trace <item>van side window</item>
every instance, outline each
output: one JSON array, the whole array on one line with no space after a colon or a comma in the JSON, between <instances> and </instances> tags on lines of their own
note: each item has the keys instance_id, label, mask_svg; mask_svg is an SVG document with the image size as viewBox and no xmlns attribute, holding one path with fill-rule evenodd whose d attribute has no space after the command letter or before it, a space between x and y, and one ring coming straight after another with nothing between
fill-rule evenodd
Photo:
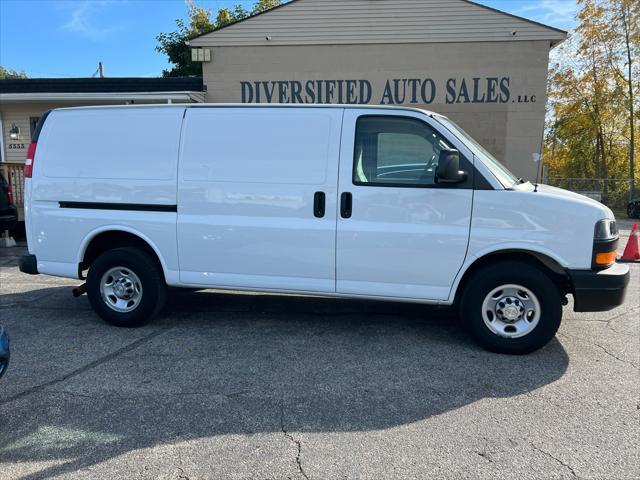
<instances>
[{"instance_id":1,"label":"van side window","mask_svg":"<svg viewBox=\"0 0 640 480\"><path fill-rule=\"evenodd\" d=\"M434 176L441 150L454 148L446 139L422 121L413 118L394 116L363 116L358 119L356 126L353 179L354 184L359 185L411 187L435 185Z\"/></svg>"}]
</instances>

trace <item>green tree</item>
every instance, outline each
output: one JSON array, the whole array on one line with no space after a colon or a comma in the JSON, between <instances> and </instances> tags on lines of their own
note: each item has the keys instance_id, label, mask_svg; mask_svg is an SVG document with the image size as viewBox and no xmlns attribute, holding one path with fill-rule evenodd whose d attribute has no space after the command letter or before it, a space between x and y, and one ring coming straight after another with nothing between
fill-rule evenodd
<instances>
[{"instance_id":1,"label":"green tree","mask_svg":"<svg viewBox=\"0 0 640 480\"><path fill-rule=\"evenodd\" d=\"M242 5L239 4L234 7L233 14L234 21L238 21L243 19L246 18L252 14L246 10Z\"/></svg>"},{"instance_id":2,"label":"green tree","mask_svg":"<svg viewBox=\"0 0 640 480\"><path fill-rule=\"evenodd\" d=\"M579 0L580 10L577 16L579 24L568 40L554 53L558 60L551 65L549 87L549 104L545 145L545 160L551 175L563 177L582 177L604 179L597 185L575 187L583 190L602 189L604 202L620 206L633 191L633 179L638 173L638 166L634 160L638 149L634 139L634 132L637 127L637 102L633 82L637 85L638 39L633 33L634 0ZM628 8L627 13L621 14L622 7Z\"/></svg>"},{"instance_id":3,"label":"green tree","mask_svg":"<svg viewBox=\"0 0 640 480\"><path fill-rule=\"evenodd\" d=\"M280 0L260 0L255 3L251 15L255 15L266 11L278 6L282 3Z\"/></svg>"},{"instance_id":4,"label":"green tree","mask_svg":"<svg viewBox=\"0 0 640 480\"><path fill-rule=\"evenodd\" d=\"M234 20L234 14L227 8L223 8L218 11L215 24L217 28L224 26L233 22Z\"/></svg>"},{"instance_id":5,"label":"green tree","mask_svg":"<svg viewBox=\"0 0 640 480\"><path fill-rule=\"evenodd\" d=\"M636 157L635 152L636 148L635 133L638 121L635 105L636 101L636 85L640 84L637 80L640 76L639 60L640 54L640 2L636 0L611 0L608 13L612 20L609 26L609 35L612 39L611 64L617 79L620 83L625 96L625 102L629 127L629 157L630 197L635 196L635 175Z\"/></svg>"},{"instance_id":6,"label":"green tree","mask_svg":"<svg viewBox=\"0 0 640 480\"><path fill-rule=\"evenodd\" d=\"M176 20L177 30L169 33L160 33L156 38L158 44L155 49L159 52L167 55L169 62L173 65L172 69L163 71L163 76L167 77L197 75L202 76L202 63L191 61L191 49L186 43L193 38L259 13L261 13L281 4L280 0L258 0L250 13L242 5L238 4L232 10L228 8L220 8L214 21L211 17L211 11L197 6L194 0L186 0L188 7L188 25L181 19Z\"/></svg>"},{"instance_id":7,"label":"green tree","mask_svg":"<svg viewBox=\"0 0 640 480\"><path fill-rule=\"evenodd\" d=\"M8 69L0 65L0 79L23 79L28 78L25 72L24 71L20 71L20 72L14 70Z\"/></svg>"},{"instance_id":8,"label":"green tree","mask_svg":"<svg viewBox=\"0 0 640 480\"><path fill-rule=\"evenodd\" d=\"M186 42L199 35L212 31L216 27L210 19L211 12L206 9L198 7L193 0L187 0L188 10L188 25L181 19L176 20L177 30L169 33L161 33L156 37L158 44L155 49L159 52L167 55L169 62L173 65L173 69L163 71L163 76L168 77L195 75L202 76L202 63L191 61L191 51Z\"/></svg>"}]
</instances>

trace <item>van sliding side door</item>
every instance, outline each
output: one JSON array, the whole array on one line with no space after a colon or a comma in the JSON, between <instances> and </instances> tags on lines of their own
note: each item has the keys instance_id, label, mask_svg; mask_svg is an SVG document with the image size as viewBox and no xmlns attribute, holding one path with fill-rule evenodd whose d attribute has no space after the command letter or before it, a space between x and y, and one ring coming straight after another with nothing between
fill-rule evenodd
<instances>
[{"instance_id":1,"label":"van sliding side door","mask_svg":"<svg viewBox=\"0 0 640 480\"><path fill-rule=\"evenodd\" d=\"M339 172L339 214L337 232L337 269L336 288L338 293L430 300L447 300L453 281L465 258L469 234L473 195L472 182L447 186L435 183L434 176L440 150L453 148L452 141L445 132L440 132L428 115L407 111L345 109Z\"/></svg>"},{"instance_id":2,"label":"van sliding side door","mask_svg":"<svg viewBox=\"0 0 640 480\"><path fill-rule=\"evenodd\" d=\"M325 108L192 107L187 109L183 127L178 186L178 247L181 283L236 288L289 291L335 292L335 246L338 169L342 108Z\"/></svg>"}]
</instances>

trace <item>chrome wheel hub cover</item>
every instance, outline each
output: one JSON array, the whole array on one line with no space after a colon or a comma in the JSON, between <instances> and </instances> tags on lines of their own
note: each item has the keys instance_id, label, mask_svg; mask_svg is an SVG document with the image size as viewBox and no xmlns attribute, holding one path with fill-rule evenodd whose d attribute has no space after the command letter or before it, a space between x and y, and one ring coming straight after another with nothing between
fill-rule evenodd
<instances>
[{"instance_id":1,"label":"chrome wheel hub cover","mask_svg":"<svg viewBox=\"0 0 640 480\"><path fill-rule=\"evenodd\" d=\"M492 333L505 338L518 338L526 335L533 331L539 322L541 313L540 302L532 291L523 286L515 284L506 284L495 288L487 294L482 305L482 315L484 323Z\"/></svg>"},{"instance_id":2,"label":"chrome wheel hub cover","mask_svg":"<svg viewBox=\"0 0 640 480\"><path fill-rule=\"evenodd\" d=\"M126 267L115 267L108 270L102 277L100 283L100 290L101 296L106 305L115 311L122 313L130 312L138 306L141 300L143 291L139 277L130 269Z\"/></svg>"},{"instance_id":3,"label":"chrome wheel hub cover","mask_svg":"<svg viewBox=\"0 0 640 480\"><path fill-rule=\"evenodd\" d=\"M524 312L524 308L522 303L517 298L513 297L508 297L500 301L496 307L496 313L498 317L507 322L513 322L517 320L521 317Z\"/></svg>"}]
</instances>

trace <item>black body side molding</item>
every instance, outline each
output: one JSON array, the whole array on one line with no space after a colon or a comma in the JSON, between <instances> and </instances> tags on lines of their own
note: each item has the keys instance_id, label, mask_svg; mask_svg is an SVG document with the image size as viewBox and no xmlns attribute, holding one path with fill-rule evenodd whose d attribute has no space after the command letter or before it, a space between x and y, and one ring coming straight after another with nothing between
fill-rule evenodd
<instances>
[{"instance_id":1,"label":"black body side molding","mask_svg":"<svg viewBox=\"0 0 640 480\"><path fill-rule=\"evenodd\" d=\"M88 209L111 210L147 211L156 212L177 212L177 205L149 204L114 203L87 202L59 201L59 208Z\"/></svg>"}]
</instances>

